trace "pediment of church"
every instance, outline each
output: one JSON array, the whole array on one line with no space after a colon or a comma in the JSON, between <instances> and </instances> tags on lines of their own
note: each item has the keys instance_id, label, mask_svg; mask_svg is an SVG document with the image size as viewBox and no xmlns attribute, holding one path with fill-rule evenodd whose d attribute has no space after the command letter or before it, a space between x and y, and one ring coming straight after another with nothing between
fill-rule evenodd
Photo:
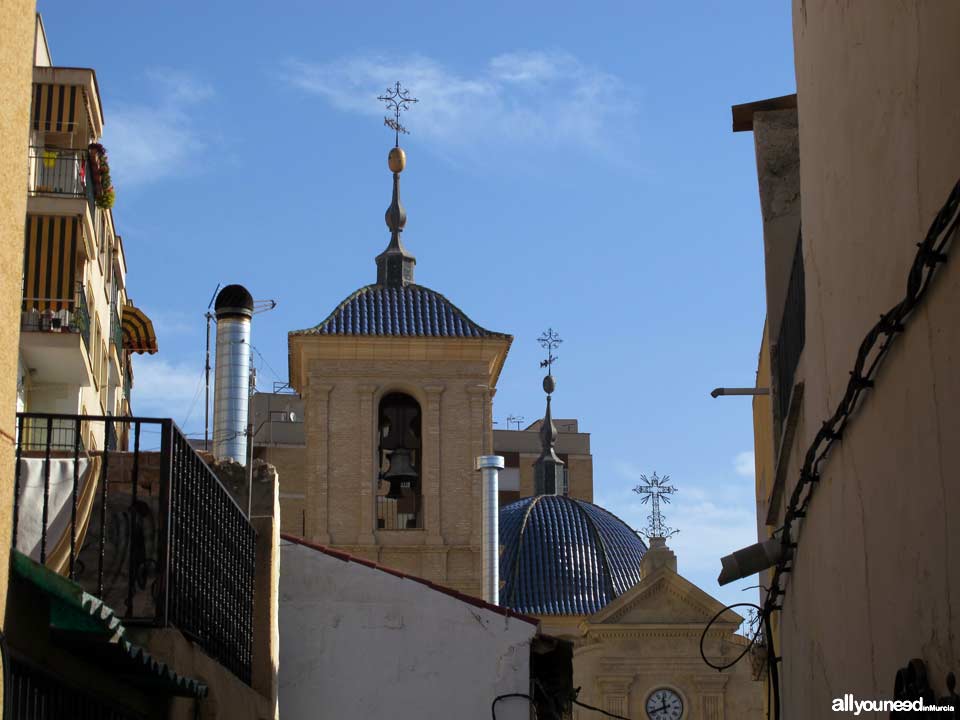
<instances>
[{"instance_id":1,"label":"pediment of church","mask_svg":"<svg viewBox=\"0 0 960 720\"><path fill-rule=\"evenodd\" d=\"M586 621L588 625L671 625L704 624L722 610L723 604L669 568L661 567L643 579L633 587ZM743 619L734 611L727 611L719 622L735 628Z\"/></svg>"}]
</instances>

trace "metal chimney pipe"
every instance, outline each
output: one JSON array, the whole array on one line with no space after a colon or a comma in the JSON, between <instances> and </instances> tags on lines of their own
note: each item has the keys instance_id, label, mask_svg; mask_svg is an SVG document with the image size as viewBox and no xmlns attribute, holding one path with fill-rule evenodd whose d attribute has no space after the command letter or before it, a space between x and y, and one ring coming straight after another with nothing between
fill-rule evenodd
<instances>
[{"instance_id":1,"label":"metal chimney pipe","mask_svg":"<svg viewBox=\"0 0 960 720\"><path fill-rule=\"evenodd\" d=\"M482 498L483 530L482 545L483 600L495 605L499 605L499 535L498 512L498 480L499 470L504 468L504 457L495 455L487 455L476 458L476 469L480 471L483 485Z\"/></svg>"},{"instance_id":2,"label":"metal chimney pipe","mask_svg":"<svg viewBox=\"0 0 960 720\"><path fill-rule=\"evenodd\" d=\"M250 332L253 309L253 298L242 285L229 285L220 290L215 303L215 313L217 317L214 404L213 455L221 460L232 460L245 466L247 460L247 426L249 399Z\"/></svg>"}]
</instances>

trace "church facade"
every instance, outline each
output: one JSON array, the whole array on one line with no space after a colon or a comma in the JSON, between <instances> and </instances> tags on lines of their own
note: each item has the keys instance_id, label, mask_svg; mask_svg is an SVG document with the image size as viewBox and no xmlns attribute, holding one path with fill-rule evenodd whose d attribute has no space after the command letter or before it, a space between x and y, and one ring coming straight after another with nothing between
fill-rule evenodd
<instances>
[{"instance_id":1,"label":"church facade","mask_svg":"<svg viewBox=\"0 0 960 720\"><path fill-rule=\"evenodd\" d=\"M385 216L391 241L376 259L377 281L355 290L314 327L288 333L290 385L299 393L304 415L302 448L271 449L294 459L288 469L281 469L281 503L286 494L300 516L284 519L284 528L318 546L333 549L478 597L482 595L482 487L475 459L495 453L492 413L493 398L513 337L479 326L442 294L415 283L415 259L400 242L407 216L400 201L400 176L405 164L404 152L395 146L389 157L394 196ZM572 642L574 687L580 687L579 700L616 716L657 720L748 720L762 716L761 684L752 680L748 662L720 675L702 662L699 649L700 634L708 621L723 610L721 604L677 574L676 558L659 537L649 546L618 517L589 501L594 496L589 443L557 453L558 433L549 408L556 381L548 374L544 381L548 407L544 419L516 437L514 482L517 499L500 496L500 607L539 619L542 632ZM708 655L719 660L743 650L747 641L735 633L743 618L729 610L714 624L704 643ZM573 708L574 717L593 717L593 712Z\"/></svg>"}]
</instances>

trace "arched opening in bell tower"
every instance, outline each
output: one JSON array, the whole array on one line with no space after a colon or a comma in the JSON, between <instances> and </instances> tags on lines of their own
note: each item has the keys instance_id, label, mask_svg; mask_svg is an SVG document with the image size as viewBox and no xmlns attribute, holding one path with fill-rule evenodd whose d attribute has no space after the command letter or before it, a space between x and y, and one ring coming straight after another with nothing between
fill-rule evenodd
<instances>
[{"instance_id":1,"label":"arched opening in bell tower","mask_svg":"<svg viewBox=\"0 0 960 720\"><path fill-rule=\"evenodd\" d=\"M419 403L412 397L404 393L395 392L384 395L379 404L378 421L378 453L377 528L383 530L398 530L419 529L423 527L422 510L422 472L421 409Z\"/></svg>"}]
</instances>

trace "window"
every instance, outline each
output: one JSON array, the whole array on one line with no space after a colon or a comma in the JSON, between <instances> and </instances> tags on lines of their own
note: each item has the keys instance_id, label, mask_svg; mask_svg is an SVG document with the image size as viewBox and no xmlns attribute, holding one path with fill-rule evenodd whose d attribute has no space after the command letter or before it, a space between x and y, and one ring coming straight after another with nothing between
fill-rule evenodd
<instances>
[{"instance_id":1,"label":"window","mask_svg":"<svg viewBox=\"0 0 960 720\"><path fill-rule=\"evenodd\" d=\"M798 234L781 324L773 355L775 378L775 407L778 435L786 421L798 363L805 341L805 283L802 246L802 234Z\"/></svg>"},{"instance_id":2,"label":"window","mask_svg":"<svg viewBox=\"0 0 960 720\"><path fill-rule=\"evenodd\" d=\"M381 398L378 415L378 464L377 519L378 529L393 530L422 529L421 416L420 406L414 398L402 393L390 393Z\"/></svg>"}]
</instances>

